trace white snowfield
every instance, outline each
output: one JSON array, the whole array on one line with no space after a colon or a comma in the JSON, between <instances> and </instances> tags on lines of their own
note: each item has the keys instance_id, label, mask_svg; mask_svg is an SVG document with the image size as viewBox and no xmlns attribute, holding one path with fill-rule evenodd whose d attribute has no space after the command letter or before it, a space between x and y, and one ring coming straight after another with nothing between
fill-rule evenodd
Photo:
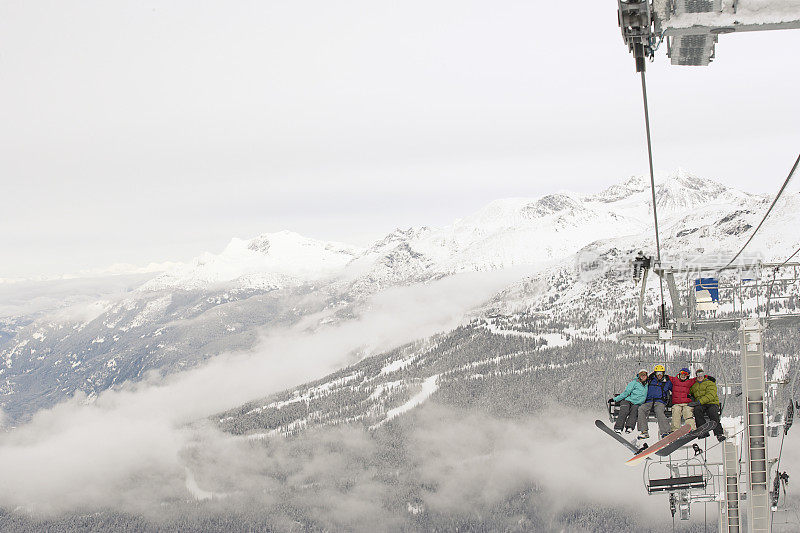
<instances>
[{"instance_id":1,"label":"white snowfield","mask_svg":"<svg viewBox=\"0 0 800 533\"><path fill-rule=\"evenodd\" d=\"M443 228L418 227L393 232L366 249L344 244L310 239L288 231L264 234L252 240L234 239L221 254L206 253L188 264L180 265L145 284L143 290L174 289L200 289L222 284L236 288L268 290L321 280L335 279L385 285L430 279L459 272L487 271L522 266L542 266L571 257L585 246L601 240L624 239L628 244L640 242L647 247L652 239L652 219L649 179L632 177L597 194L586 195L564 192L533 198L515 198L494 201L475 213ZM754 226L768 205L768 197L738 191L711 180L699 178L680 169L659 179L656 193L662 237L668 250L671 242L683 251L687 247L705 258L711 253L728 254L738 246L748 226ZM766 256L779 257L800 243L800 234L793 230L800 218L800 194L785 194L763 231L771 233L768 243L754 242L751 247Z\"/></svg>"},{"instance_id":2,"label":"white snowfield","mask_svg":"<svg viewBox=\"0 0 800 533\"><path fill-rule=\"evenodd\" d=\"M549 347L561 347L569 345L570 341L561 333L546 333L542 334L519 331L511 329L503 329L493 324L487 324L485 328L494 334L533 338L539 340L545 341Z\"/></svg>"},{"instance_id":3,"label":"white snowfield","mask_svg":"<svg viewBox=\"0 0 800 533\"><path fill-rule=\"evenodd\" d=\"M403 404L387 411L384 419L371 427L370 429L374 429L399 416L424 403L438 388L437 380L440 376L437 374L423 380L420 391Z\"/></svg>"},{"instance_id":4,"label":"white snowfield","mask_svg":"<svg viewBox=\"0 0 800 533\"><path fill-rule=\"evenodd\" d=\"M191 470L187 467L185 467L185 486L189 493L198 501L209 500L213 498L214 494L211 492L206 491L199 487Z\"/></svg>"}]
</instances>

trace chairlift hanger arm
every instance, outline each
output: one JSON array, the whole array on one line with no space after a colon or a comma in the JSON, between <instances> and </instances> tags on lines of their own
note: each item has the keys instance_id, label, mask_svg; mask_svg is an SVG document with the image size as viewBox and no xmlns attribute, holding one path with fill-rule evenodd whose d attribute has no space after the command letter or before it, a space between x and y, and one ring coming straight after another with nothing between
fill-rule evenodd
<instances>
[{"instance_id":1,"label":"chairlift hanger arm","mask_svg":"<svg viewBox=\"0 0 800 533\"><path fill-rule=\"evenodd\" d=\"M642 276L640 294L638 304L638 313L637 318L638 326L642 328L646 332L654 335L657 331L645 325L644 314L644 301L646 290L646 285L649 268L644 268L642 271Z\"/></svg>"},{"instance_id":2,"label":"chairlift hanger arm","mask_svg":"<svg viewBox=\"0 0 800 533\"><path fill-rule=\"evenodd\" d=\"M649 0L618 0L618 23L620 27L623 39L630 52L634 55L637 72L645 72L645 58L653 58L655 50L653 46L655 30L651 4Z\"/></svg>"}]
</instances>

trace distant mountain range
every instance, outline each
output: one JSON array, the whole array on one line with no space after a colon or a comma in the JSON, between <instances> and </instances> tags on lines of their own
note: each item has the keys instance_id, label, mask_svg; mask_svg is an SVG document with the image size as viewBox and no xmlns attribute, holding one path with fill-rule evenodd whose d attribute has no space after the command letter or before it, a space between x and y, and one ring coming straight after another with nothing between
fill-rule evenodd
<instances>
[{"instance_id":1,"label":"distant mountain range","mask_svg":"<svg viewBox=\"0 0 800 533\"><path fill-rule=\"evenodd\" d=\"M597 194L585 195L563 192L532 199L500 199L444 228L418 227L395 231L366 248L315 240L288 231L264 234L249 240L234 239L220 254L205 253L189 263L174 266L115 295L82 300L79 313L70 299L28 312L7 312L0 319L0 405L14 424L80 390L91 396L127 380L137 381L153 369L169 374L193 367L222 353L252 348L262 332L299 323L304 318L321 315L320 324L334 323L368 312L367 299L392 288L428 283L459 273L496 271L525 266L530 273L473 311L463 321L473 337L521 345L530 368L568 368L576 363L575 351L565 348L581 339L611 342L614 333L632 326L632 291L608 280L610 276L628 276L629 261L638 250L654 251L649 181L634 176ZM665 256L724 258L737 249L768 207L769 197L737 191L716 182L678 171L660 181L655 192ZM469 372L486 363L455 353L452 363L433 364L424 351L467 333L462 329L438 339L419 338L417 347L385 356L385 364L364 362L375 370L360 375L371 384L362 391L366 398L381 399L380 408L358 411L367 424L378 424L403 412L401 407L422 402L455 374ZM800 193L784 197L750 250L767 259L781 259L800 245L800 233L796 232L800 210ZM290 426L245 422L258 413L274 413L275 405L289 406L314 397L311 385L282 399L265 399L248 407L227 423L241 432L266 431ZM393 378L394 372L410 372L423 362L430 367L404 381Z\"/></svg>"}]
</instances>

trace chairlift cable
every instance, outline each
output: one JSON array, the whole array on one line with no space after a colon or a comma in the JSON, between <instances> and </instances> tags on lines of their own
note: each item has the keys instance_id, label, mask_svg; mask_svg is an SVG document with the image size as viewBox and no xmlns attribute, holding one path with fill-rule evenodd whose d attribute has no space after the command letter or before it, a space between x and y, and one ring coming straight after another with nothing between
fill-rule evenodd
<instances>
[{"instance_id":1,"label":"chairlift cable","mask_svg":"<svg viewBox=\"0 0 800 533\"><path fill-rule=\"evenodd\" d=\"M643 68L640 73L644 112L648 157L654 224L656 245L657 259L660 267L661 261L661 255L656 196L655 191L655 185L653 165L652 146L650 127L645 72ZM663 278L659 276L660 295L661 299L660 312L660 328L666 327L665 306L665 300L663 282ZM664 356L666 360L666 344L664 344Z\"/></svg>"},{"instance_id":2,"label":"chairlift cable","mask_svg":"<svg viewBox=\"0 0 800 533\"><path fill-rule=\"evenodd\" d=\"M795 388L796 386L798 375L798 370L800 369L796 365L794 373L794 377L792 378L792 382L788 389L788 395L789 401L794 401Z\"/></svg>"},{"instance_id":3,"label":"chairlift cable","mask_svg":"<svg viewBox=\"0 0 800 533\"><path fill-rule=\"evenodd\" d=\"M777 273L780 268L780 266L774 268L772 274L772 278L769 284L766 296L766 316L768 320L771 312L771 301L772 291L774 284L776 280ZM781 266L786 263L784 262Z\"/></svg>"},{"instance_id":4,"label":"chairlift cable","mask_svg":"<svg viewBox=\"0 0 800 533\"><path fill-rule=\"evenodd\" d=\"M712 364L717 366L720 373L723 377L723 381L725 389L723 391L723 400L720 407L720 412L723 411L728 398L727 388L729 383L728 374L725 369L725 365L723 365L721 356L717 350L714 350L715 340L714 332L712 330L709 335L708 346L706 349L706 354L707 356L710 349L711 353L711 357L707 357L707 364L712 365Z\"/></svg>"},{"instance_id":5,"label":"chairlift cable","mask_svg":"<svg viewBox=\"0 0 800 533\"><path fill-rule=\"evenodd\" d=\"M769 208L749 238L742 247L723 269L727 268L736 261L736 260L753 239L769 215L784 191L791 179L800 161L800 156L799 154L792 168Z\"/></svg>"},{"instance_id":6,"label":"chairlift cable","mask_svg":"<svg viewBox=\"0 0 800 533\"><path fill-rule=\"evenodd\" d=\"M779 475L779 470L783 447L785 437L788 432L788 428L782 432L781 441L776 463L776 475ZM790 398L790 403L792 403L794 399ZM784 417L784 425L786 424L786 420Z\"/></svg>"},{"instance_id":7,"label":"chairlift cable","mask_svg":"<svg viewBox=\"0 0 800 533\"><path fill-rule=\"evenodd\" d=\"M775 477L780 476L780 464L782 453L784 441L786 434L784 431L781 437L781 442L778 456L777 457ZM780 485L778 485L778 496L779 498L780 489ZM772 530L772 520L770 520L770 530ZM771 511L771 517L774 517L774 512L776 511ZM777 499L773 500L777 507Z\"/></svg>"},{"instance_id":8,"label":"chairlift cable","mask_svg":"<svg viewBox=\"0 0 800 533\"><path fill-rule=\"evenodd\" d=\"M648 154L650 179L654 221L657 259L660 263L661 260L660 245L660 241L655 190L652 150L652 146L650 129L648 103L646 85L645 72L641 71L641 81L643 101L646 134Z\"/></svg>"},{"instance_id":9,"label":"chairlift cable","mask_svg":"<svg viewBox=\"0 0 800 533\"><path fill-rule=\"evenodd\" d=\"M707 502L704 501L704 533L707 533Z\"/></svg>"},{"instance_id":10,"label":"chairlift cable","mask_svg":"<svg viewBox=\"0 0 800 533\"><path fill-rule=\"evenodd\" d=\"M767 306L766 311L766 315L768 319L770 316L770 303L773 286L776 280L777 272L791 260L796 255L800 252L800 246L785 260L781 264L777 266L773 269L773 275L767 291L766 304Z\"/></svg>"},{"instance_id":11,"label":"chairlift cable","mask_svg":"<svg viewBox=\"0 0 800 533\"><path fill-rule=\"evenodd\" d=\"M796 250L783 262L777 268L783 267L785 265L800 252L800 247Z\"/></svg>"}]
</instances>

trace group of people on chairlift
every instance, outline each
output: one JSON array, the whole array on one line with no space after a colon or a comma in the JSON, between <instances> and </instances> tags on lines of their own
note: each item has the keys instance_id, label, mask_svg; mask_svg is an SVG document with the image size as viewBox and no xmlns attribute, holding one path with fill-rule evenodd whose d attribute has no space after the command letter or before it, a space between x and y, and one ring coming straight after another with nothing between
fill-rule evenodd
<instances>
[{"instance_id":1,"label":"group of people on chairlift","mask_svg":"<svg viewBox=\"0 0 800 533\"><path fill-rule=\"evenodd\" d=\"M682 420L694 430L712 419L716 424L712 430L719 441L725 440L720 418L720 402L715 378L706 375L702 368L695 368L695 377L690 377L690 370L682 367L676 376L667 375L664 365L657 364L651 374L643 367L622 393L609 400L609 403L616 402L620 404L619 413L614 428L617 433L631 433L638 422L639 440L649 439L648 418L651 412L655 412L661 439L682 426ZM667 420L666 408L672 405L672 420ZM698 438L709 437L708 432Z\"/></svg>"}]
</instances>

